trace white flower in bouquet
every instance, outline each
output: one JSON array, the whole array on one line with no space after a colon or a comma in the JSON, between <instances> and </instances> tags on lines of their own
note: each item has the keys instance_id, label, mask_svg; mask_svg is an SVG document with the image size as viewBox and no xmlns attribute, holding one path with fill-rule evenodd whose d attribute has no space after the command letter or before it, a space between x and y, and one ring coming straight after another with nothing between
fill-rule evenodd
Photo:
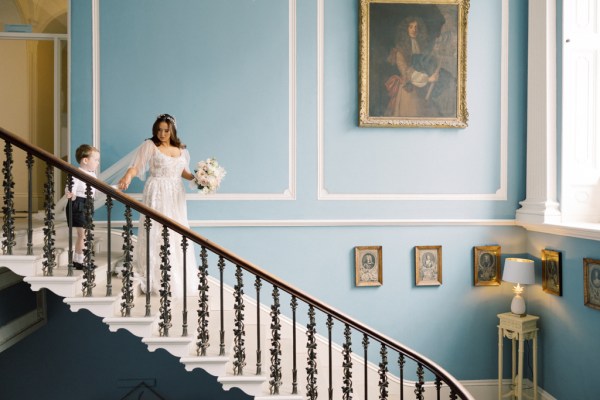
<instances>
[{"instance_id":1,"label":"white flower in bouquet","mask_svg":"<svg viewBox=\"0 0 600 400\"><path fill-rule=\"evenodd\" d=\"M220 166L216 159L212 158L207 158L209 159L197 163L197 167L194 171L194 180L198 187L199 192L206 194L213 193L218 189L222 180L226 174L226 172L224 168Z\"/></svg>"}]
</instances>

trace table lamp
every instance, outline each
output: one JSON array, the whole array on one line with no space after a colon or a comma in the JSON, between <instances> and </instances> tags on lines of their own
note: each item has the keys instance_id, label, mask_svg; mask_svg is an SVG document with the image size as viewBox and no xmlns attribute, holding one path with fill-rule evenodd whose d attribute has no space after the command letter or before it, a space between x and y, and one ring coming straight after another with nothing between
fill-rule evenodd
<instances>
[{"instance_id":1,"label":"table lamp","mask_svg":"<svg viewBox=\"0 0 600 400\"><path fill-rule=\"evenodd\" d=\"M506 258L504 265L504 270L502 280L507 282L516 283L517 285L513 287L513 291L515 294L511 303L511 313L522 316L526 316L526 306L525 301L521 295L524 289L521 285L530 284L535 283L535 278L534 261L532 260L517 258Z\"/></svg>"}]
</instances>

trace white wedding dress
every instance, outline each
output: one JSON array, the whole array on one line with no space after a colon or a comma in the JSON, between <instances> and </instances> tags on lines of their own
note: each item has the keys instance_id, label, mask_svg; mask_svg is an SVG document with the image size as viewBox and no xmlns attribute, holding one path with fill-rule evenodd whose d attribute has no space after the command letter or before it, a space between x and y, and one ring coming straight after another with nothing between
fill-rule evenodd
<instances>
[{"instance_id":1,"label":"white wedding dress","mask_svg":"<svg viewBox=\"0 0 600 400\"><path fill-rule=\"evenodd\" d=\"M138 149L130 165L136 168L138 172L137 177L144 181L148 174L143 193L142 202L151 208L169 217L185 227L189 227L184 187L181 175L184 170L189 170L190 155L186 149L181 149L180 157L171 157L162 153L151 140L146 140ZM139 279L143 292L147 291L146 267L146 243L150 242L150 290L152 294L159 294L161 278L161 247L164 242L162 235L163 227L153 220L148 238L146 236L145 217L141 214L138 230L138 240L135 246L134 264L135 280ZM183 295L183 250L181 246L182 236L169 229L169 258L171 270L170 286L173 299L181 299ZM194 295L198 289L197 265L193 248L194 243L188 240L188 247L186 253L187 285L187 296Z\"/></svg>"}]
</instances>

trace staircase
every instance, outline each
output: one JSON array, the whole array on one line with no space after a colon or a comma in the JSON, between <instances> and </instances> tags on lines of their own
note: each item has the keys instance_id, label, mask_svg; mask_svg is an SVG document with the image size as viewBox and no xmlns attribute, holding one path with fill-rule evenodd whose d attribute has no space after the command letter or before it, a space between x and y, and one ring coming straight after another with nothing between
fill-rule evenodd
<instances>
[{"instance_id":1,"label":"staircase","mask_svg":"<svg viewBox=\"0 0 600 400\"><path fill-rule=\"evenodd\" d=\"M180 360L188 371L200 368L217 377L225 390L237 387L257 399L317 399L373 399L402 398L431 399L474 399L460 383L432 361L325 304L190 230L177 224L100 181L80 173L78 169L46 152L24 142L15 135L0 128L0 137L6 141L5 152L7 161L3 162L4 192L3 238L0 264L21 275L34 292L44 288L62 296L73 312L84 308L100 318L114 332L122 328L137 336L152 351L162 348ZM130 277L133 243L131 209L137 210L163 226L180 234L199 248L199 265L186 268L196 268L200 279L198 292L189 294L183 301L173 301L167 296L146 296ZM93 255L94 269L83 271L69 270L69 229L54 219L51 169L59 168L95 187L107 195L107 209L113 199L125 205L125 224L122 229L112 229L109 211L105 229L95 229L91 225L85 230L94 240L86 240L86 253ZM47 163L48 179L43 226L38 222L34 229L31 210L27 224L16 224L12 207L12 145L27 151L27 158L38 157ZM170 244L167 236L165 245L175 251L180 244ZM411 380L404 379L405 372Z\"/></svg>"}]
</instances>

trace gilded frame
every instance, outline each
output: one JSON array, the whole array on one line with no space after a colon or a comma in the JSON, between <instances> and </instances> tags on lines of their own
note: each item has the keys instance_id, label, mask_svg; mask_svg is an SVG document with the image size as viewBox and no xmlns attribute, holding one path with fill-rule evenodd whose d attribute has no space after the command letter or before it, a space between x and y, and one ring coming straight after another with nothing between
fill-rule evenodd
<instances>
[{"instance_id":1,"label":"gilded frame","mask_svg":"<svg viewBox=\"0 0 600 400\"><path fill-rule=\"evenodd\" d=\"M380 286L383 284L382 271L382 246L355 246L355 282L356 286Z\"/></svg>"},{"instance_id":2,"label":"gilded frame","mask_svg":"<svg viewBox=\"0 0 600 400\"><path fill-rule=\"evenodd\" d=\"M562 296L562 252L547 249L543 249L541 254L542 264L542 287L544 292L558 296Z\"/></svg>"},{"instance_id":3,"label":"gilded frame","mask_svg":"<svg viewBox=\"0 0 600 400\"><path fill-rule=\"evenodd\" d=\"M437 245L435 246L415 246L415 282L416 286L440 286L442 283L442 246Z\"/></svg>"},{"instance_id":4,"label":"gilded frame","mask_svg":"<svg viewBox=\"0 0 600 400\"><path fill-rule=\"evenodd\" d=\"M466 58L467 17L469 9L469 0L360 0L359 53L359 127L416 127L467 128L468 114L466 103ZM420 53L416 54L416 46L411 46L406 28L413 20L425 27L416 38L421 38ZM415 68L422 69L422 73L415 73Z\"/></svg>"},{"instance_id":5,"label":"gilded frame","mask_svg":"<svg viewBox=\"0 0 600 400\"><path fill-rule=\"evenodd\" d=\"M584 305L595 309L600 310L600 260L584 258L583 262L584 266Z\"/></svg>"},{"instance_id":6,"label":"gilded frame","mask_svg":"<svg viewBox=\"0 0 600 400\"><path fill-rule=\"evenodd\" d=\"M474 267L473 272L474 286L499 286L501 282L501 246L494 245L492 246L475 246L473 249L473 263Z\"/></svg>"}]
</instances>

